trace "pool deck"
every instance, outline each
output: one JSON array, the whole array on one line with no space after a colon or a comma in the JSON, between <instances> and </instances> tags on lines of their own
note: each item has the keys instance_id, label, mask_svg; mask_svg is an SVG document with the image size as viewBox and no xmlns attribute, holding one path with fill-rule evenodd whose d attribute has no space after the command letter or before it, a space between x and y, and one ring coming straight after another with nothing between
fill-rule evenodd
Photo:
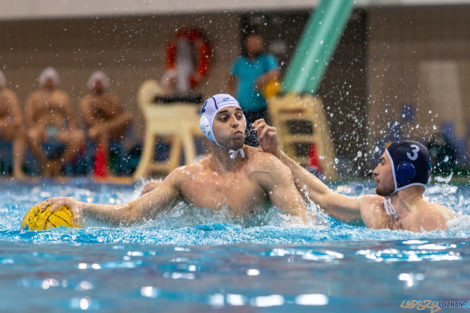
<instances>
[{"instance_id":1,"label":"pool deck","mask_svg":"<svg viewBox=\"0 0 470 313\"><path fill-rule=\"evenodd\" d=\"M139 180L132 176L117 176L97 177L89 176L88 178L97 183L108 184L120 184L124 185L128 184L132 184ZM16 179L11 176L0 176L0 182L12 181L39 182L45 178L41 176L27 176L22 179ZM467 176L454 176L446 183L451 184L463 185L467 186L470 185L470 178ZM67 183L71 180L78 177L76 176L60 176L52 178L52 179L59 183ZM340 183L352 181L372 181L369 179L352 178L351 180L337 180L331 183ZM160 176L156 176L154 177L149 177L146 179L161 179L165 177ZM432 177L431 183L438 183L443 182L436 180L436 177Z\"/></svg>"},{"instance_id":2,"label":"pool deck","mask_svg":"<svg viewBox=\"0 0 470 313\"><path fill-rule=\"evenodd\" d=\"M137 181L133 176L116 177L118 176L96 177L92 177L91 175L90 179L97 183L110 184L131 184ZM13 181L37 182L44 180L44 177L40 176L27 176L22 179L16 179L11 176L4 176L0 178L0 182ZM50 178L59 183L67 183L71 180L78 177L74 176L56 176L58 177Z\"/></svg>"}]
</instances>

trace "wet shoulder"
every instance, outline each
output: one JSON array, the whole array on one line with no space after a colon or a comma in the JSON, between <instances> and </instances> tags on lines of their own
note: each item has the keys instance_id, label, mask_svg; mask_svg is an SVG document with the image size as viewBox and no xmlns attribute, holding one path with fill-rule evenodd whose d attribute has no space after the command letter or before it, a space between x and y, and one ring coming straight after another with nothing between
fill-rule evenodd
<instances>
[{"instance_id":1,"label":"wet shoulder","mask_svg":"<svg viewBox=\"0 0 470 313\"><path fill-rule=\"evenodd\" d=\"M10 89L6 88L2 88L1 90L0 88L0 95L6 97L12 97L17 95Z\"/></svg>"},{"instance_id":2,"label":"wet shoulder","mask_svg":"<svg viewBox=\"0 0 470 313\"><path fill-rule=\"evenodd\" d=\"M384 198L380 196L376 195L364 195L359 198L359 205L362 219L364 223L367 227L376 229L387 228L386 225L390 218L385 212L384 203Z\"/></svg>"},{"instance_id":3,"label":"wet shoulder","mask_svg":"<svg viewBox=\"0 0 470 313\"><path fill-rule=\"evenodd\" d=\"M440 204L431 203L427 203L419 212L420 212L415 218L420 225L427 230L442 229L447 228L446 224L449 220L454 218L456 216L455 212L444 206Z\"/></svg>"},{"instance_id":4,"label":"wet shoulder","mask_svg":"<svg viewBox=\"0 0 470 313\"><path fill-rule=\"evenodd\" d=\"M52 97L56 98L55 99L64 101L68 101L70 97L68 93L66 91L59 89L57 89L53 91Z\"/></svg>"},{"instance_id":5,"label":"wet shoulder","mask_svg":"<svg viewBox=\"0 0 470 313\"><path fill-rule=\"evenodd\" d=\"M40 89L37 89L35 90L29 94L28 99L31 100L35 100L46 96L46 92L44 90Z\"/></svg>"},{"instance_id":6,"label":"wet shoulder","mask_svg":"<svg viewBox=\"0 0 470 313\"><path fill-rule=\"evenodd\" d=\"M119 102L119 98L118 97L115 93L109 92L108 91L103 94L103 98L104 98L108 101L114 103L112 104L117 104Z\"/></svg>"},{"instance_id":7,"label":"wet shoulder","mask_svg":"<svg viewBox=\"0 0 470 313\"><path fill-rule=\"evenodd\" d=\"M168 175L179 181L186 181L189 179L198 175L200 175L204 172L208 170L208 157L202 158L199 162L183 166L177 168Z\"/></svg>"},{"instance_id":8,"label":"wet shoulder","mask_svg":"<svg viewBox=\"0 0 470 313\"><path fill-rule=\"evenodd\" d=\"M248 162L245 168L245 172L247 176L256 179L266 182L272 183L289 182L293 179L291 170L285 165L276 157L271 154L252 148L253 150L250 149L248 155Z\"/></svg>"},{"instance_id":9,"label":"wet shoulder","mask_svg":"<svg viewBox=\"0 0 470 313\"><path fill-rule=\"evenodd\" d=\"M245 146L245 150L248 158L247 171L275 171L287 168L278 158L273 155L269 153L264 152L256 148Z\"/></svg>"},{"instance_id":10,"label":"wet shoulder","mask_svg":"<svg viewBox=\"0 0 470 313\"><path fill-rule=\"evenodd\" d=\"M0 95L4 101L8 104L17 104L17 98L16 94L10 89L4 88L0 90Z\"/></svg>"},{"instance_id":11,"label":"wet shoulder","mask_svg":"<svg viewBox=\"0 0 470 313\"><path fill-rule=\"evenodd\" d=\"M85 95L83 98L82 96L80 103L81 101L81 105L83 104L87 104L91 101L93 100L94 95L90 94Z\"/></svg>"}]
</instances>

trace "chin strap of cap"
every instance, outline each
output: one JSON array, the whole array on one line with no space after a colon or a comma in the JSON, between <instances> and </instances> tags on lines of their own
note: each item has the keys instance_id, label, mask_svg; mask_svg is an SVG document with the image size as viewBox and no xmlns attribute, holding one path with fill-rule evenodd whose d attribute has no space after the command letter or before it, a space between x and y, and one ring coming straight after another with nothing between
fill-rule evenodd
<instances>
[{"instance_id":1,"label":"chin strap of cap","mask_svg":"<svg viewBox=\"0 0 470 313\"><path fill-rule=\"evenodd\" d=\"M231 149L229 150L230 158L231 159L233 160L234 159L239 155L243 158L245 158L245 154L243 148L241 148L237 150L233 150Z\"/></svg>"},{"instance_id":2,"label":"chin strap of cap","mask_svg":"<svg viewBox=\"0 0 470 313\"><path fill-rule=\"evenodd\" d=\"M387 214L388 215L392 216L394 219L398 219L399 217L391 202L391 198L389 197L385 197L384 202L384 207Z\"/></svg>"}]
</instances>

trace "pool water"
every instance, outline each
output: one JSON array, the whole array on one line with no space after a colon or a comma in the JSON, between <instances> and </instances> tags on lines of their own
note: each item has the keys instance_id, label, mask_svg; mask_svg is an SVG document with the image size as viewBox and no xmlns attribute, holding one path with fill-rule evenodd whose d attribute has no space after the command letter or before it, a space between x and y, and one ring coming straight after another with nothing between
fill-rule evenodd
<instances>
[{"instance_id":1,"label":"pool water","mask_svg":"<svg viewBox=\"0 0 470 313\"><path fill-rule=\"evenodd\" d=\"M274 208L264 216L242 221L231 219L226 212L217 212L180 205L156 219L133 227L111 227L88 220L85 229L60 228L38 232L20 230L20 223L23 216L33 204L53 196L74 196L80 200L104 203L122 203L138 197L142 183L131 185L100 185L84 179L75 179L66 184L44 181L37 183L0 182L0 312L62 312L71 311L114 312L284 312L410 312L419 310L401 307L405 300L470 301L470 186L434 184L427 189L426 196L429 200L444 203L459 213L459 217L452 221L448 230L425 233L366 229L362 226L344 224L325 215L313 205L308 206L312 217L308 226L295 226ZM353 196L375 191L372 183L350 182L330 186L334 189ZM445 309L441 312L459 312L465 309Z\"/></svg>"}]
</instances>

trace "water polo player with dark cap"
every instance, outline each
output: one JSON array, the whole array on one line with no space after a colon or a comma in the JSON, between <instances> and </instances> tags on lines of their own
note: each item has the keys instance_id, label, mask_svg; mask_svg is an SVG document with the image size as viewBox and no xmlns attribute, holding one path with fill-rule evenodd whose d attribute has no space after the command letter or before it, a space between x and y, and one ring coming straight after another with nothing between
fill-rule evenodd
<instances>
[{"instance_id":1,"label":"water polo player with dark cap","mask_svg":"<svg viewBox=\"0 0 470 313\"><path fill-rule=\"evenodd\" d=\"M257 120L253 125L258 134L261 149L266 152L272 153L291 169L298 189L303 191L328 214L344 222L354 222L362 219L365 225L370 228L379 229L406 230L417 232L424 231L430 231L447 228L447 221L456 216L453 211L441 205L428 202L422 197L431 172L429 150L417 141L401 141L393 143L387 147L373 173L377 184L376 191L377 195L365 195L357 197L350 197L333 192L321 181L290 158L279 148L276 129L266 124L264 120Z\"/></svg>"}]
</instances>

